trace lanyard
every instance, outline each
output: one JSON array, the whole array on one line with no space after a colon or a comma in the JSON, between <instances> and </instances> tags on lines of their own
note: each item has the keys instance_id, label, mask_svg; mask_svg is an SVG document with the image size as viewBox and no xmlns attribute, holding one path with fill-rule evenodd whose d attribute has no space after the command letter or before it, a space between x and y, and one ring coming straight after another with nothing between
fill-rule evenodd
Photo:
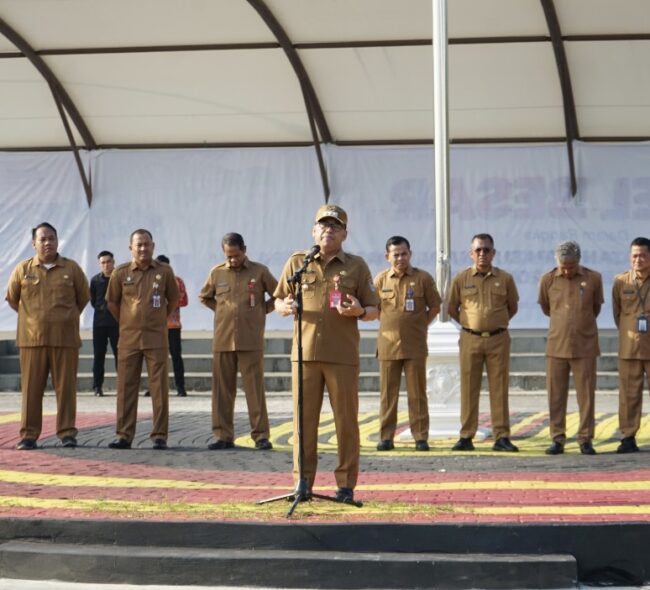
<instances>
[{"instance_id":1,"label":"lanyard","mask_svg":"<svg viewBox=\"0 0 650 590\"><path fill-rule=\"evenodd\" d=\"M643 295L641 289L637 283L635 278L635 287L637 292L637 296L641 307L641 312L644 313L645 309L645 302L650 291L650 283L649 281L648 286L645 290L645 294L644 292Z\"/></svg>"}]
</instances>

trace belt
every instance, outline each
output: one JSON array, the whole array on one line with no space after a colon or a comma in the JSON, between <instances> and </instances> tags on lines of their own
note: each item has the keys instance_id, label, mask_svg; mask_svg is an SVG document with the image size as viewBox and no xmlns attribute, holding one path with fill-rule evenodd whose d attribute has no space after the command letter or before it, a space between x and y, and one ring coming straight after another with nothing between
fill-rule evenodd
<instances>
[{"instance_id":1,"label":"belt","mask_svg":"<svg viewBox=\"0 0 650 590\"><path fill-rule=\"evenodd\" d=\"M470 328L462 327L462 330L473 335L482 337L487 338L507 331L507 328L501 328L491 331L486 331L482 332L469 329Z\"/></svg>"}]
</instances>

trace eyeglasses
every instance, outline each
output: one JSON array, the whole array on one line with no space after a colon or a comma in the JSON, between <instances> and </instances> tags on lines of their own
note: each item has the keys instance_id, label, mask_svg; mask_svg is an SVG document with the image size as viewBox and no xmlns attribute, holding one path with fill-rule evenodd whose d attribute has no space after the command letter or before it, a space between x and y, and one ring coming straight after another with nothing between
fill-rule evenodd
<instances>
[{"instance_id":1,"label":"eyeglasses","mask_svg":"<svg viewBox=\"0 0 650 590\"><path fill-rule=\"evenodd\" d=\"M318 222L317 225L318 225L320 229L325 230L329 229L333 231L334 232L338 232L344 230L345 228L344 226L338 223L334 223L332 222L328 223L324 222Z\"/></svg>"},{"instance_id":2,"label":"eyeglasses","mask_svg":"<svg viewBox=\"0 0 650 590\"><path fill-rule=\"evenodd\" d=\"M492 251L492 248L488 247L478 247L473 250L474 253L479 254L483 253L488 254Z\"/></svg>"}]
</instances>

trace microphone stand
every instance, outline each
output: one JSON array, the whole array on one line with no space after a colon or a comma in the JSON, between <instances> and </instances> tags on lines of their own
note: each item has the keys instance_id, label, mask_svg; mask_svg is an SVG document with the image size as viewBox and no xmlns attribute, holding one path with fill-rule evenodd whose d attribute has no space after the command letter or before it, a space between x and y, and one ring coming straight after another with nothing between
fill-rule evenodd
<instances>
[{"instance_id":1,"label":"microphone stand","mask_svg":"<svg viewBox=\"0 0 650 590\"><path fill-rule=\"evenodd\" d=\"M293 492L258 501L258 505L284 500L293 501L287 513L287 518L291 517L297 506L300 502L309 501L315 498L336 503L344 503L362 507L362 502L341 501L334 497L314 493L309 491L304 471L303 411L303 398L304 394L303 383L303 358L302 335L303 299L302 288L302 276L313 259L313 255L305 258L303 266L299 269L289 278L288 283L296 286L294 303L296 310L297 331L298 381L297 419L298 463L299 480Z\"/></svg>"}]
</instances>

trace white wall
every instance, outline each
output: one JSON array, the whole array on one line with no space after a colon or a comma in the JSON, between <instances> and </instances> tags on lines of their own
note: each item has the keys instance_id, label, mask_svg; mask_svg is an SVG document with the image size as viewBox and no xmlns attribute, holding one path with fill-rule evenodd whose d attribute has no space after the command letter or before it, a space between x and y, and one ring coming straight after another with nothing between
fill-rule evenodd
<instances>
[{"instance_id":1,"label":"white wall","mask_svg":"<svg viewBox=\"0 0 650 590\"><path fill-rule=\"evenodd\" d=\"M290 252L310 246L313 215L324 200L313 148L110 151L83 154L91 174L94 198L89 210L71 153L0 153L0 242L4 254L0 260L0 282L4 290L14 264L32 254L29 228L46 219L58 228L61 253L78 261L90 275L97 272L95 255L102 249L113 250L119 263L128 260L128 236L132 230L142 226L153 232L157 252L168 255L176 272L187 282L191 305L182 312L186 329L211 329L211 312L200 305L196 296L210 268L221 259L220 238L228 230L244 234L251 259L266 263L277 276ZM636 235L650 235L650 144L598 145L575 144L579 189L577 198L570 197L566 146L454 146L451 155L453 273L469 264L468 249L471 236L482 231L493 234L498 252L494 263L513 273L521 294L520 310L513 327L546 327L546 320L535 303L538 277L553 266L553 249L560 240L575 239L583 246L583 264L604 273L607 303L598 325L612 327L609 289L613 275L627 268L628 244ZM334 202L347 209L350 219L346 249L365 257L374 273L384 267L383 251L385 240L392 234L405 235L412 243L415 264L435 273L435 237L432 186L432 150L428 148L346 148L330 146L325 150ZM3 302L0 308L0 330L15 329L15 313ZM291 322L271 314L267 327L288 329ZM85 313L85 325L89 326L90 314Z\"/></svg>"}]
</instances>

